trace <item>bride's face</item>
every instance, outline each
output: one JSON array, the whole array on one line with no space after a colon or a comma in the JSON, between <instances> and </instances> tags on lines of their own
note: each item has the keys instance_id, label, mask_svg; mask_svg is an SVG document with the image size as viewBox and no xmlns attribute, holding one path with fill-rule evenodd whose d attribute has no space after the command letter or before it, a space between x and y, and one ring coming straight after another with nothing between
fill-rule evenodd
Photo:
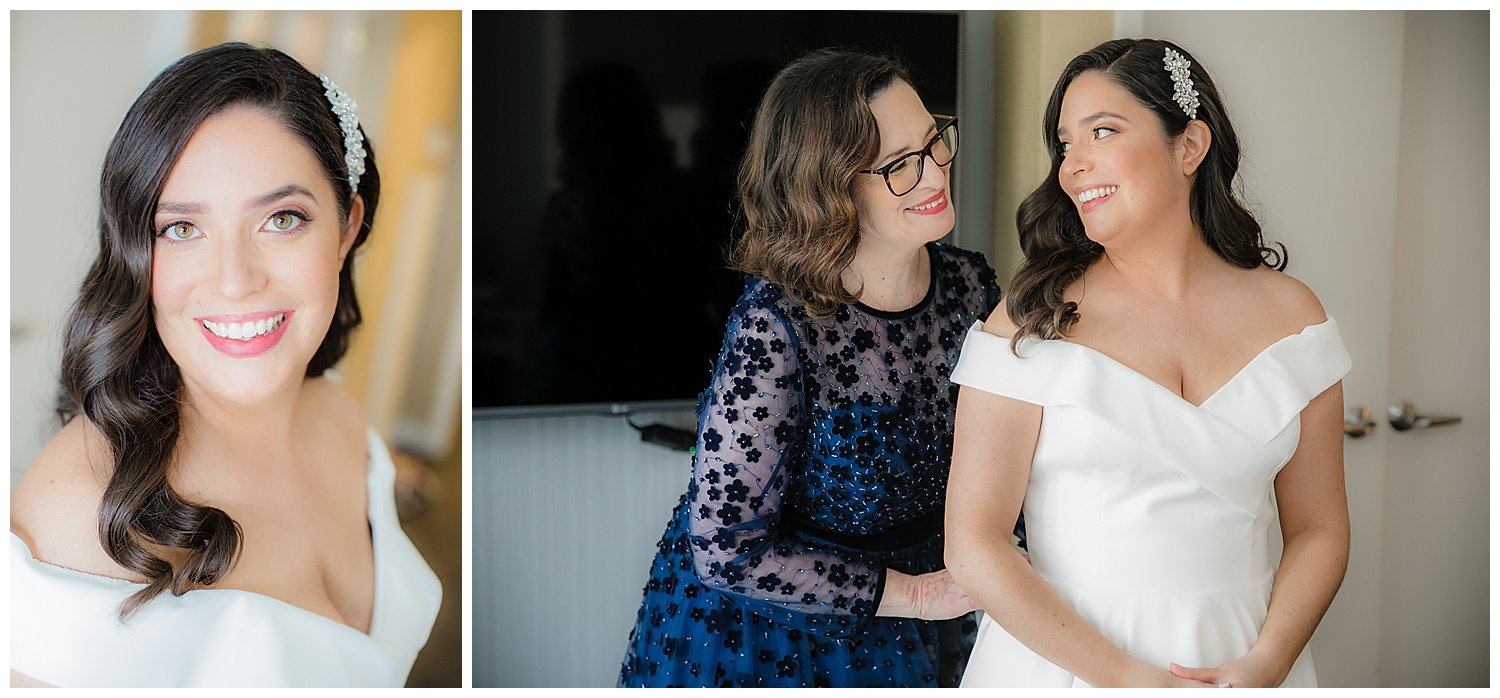
<instances>
[{"instance_id":1,"label":"bride's face","mask_svg":"<svg viewBox=\"0 0 1500 698\"><path fill-rule=\"evenodd\" d=\"M340 268L355 237L342 231L333 190L311 149L267 113L253 107L231 107L205 120L193 134L169 174L155 211L152 291L154 324L168 352L179 366L188 395L247 405L262 403L301 381L310 360L328 331L338 299Z\"/></svg>"},{"instance_id":2,"label":"bride's face","mask_svg":"<svg viewBox=\"0 0 1500 698\"><path fill-rule=\"evenodd\" d=\"M1187 208L1192 182L1182 171L1182 163L1155 114L1114 81L1098 72L1090 71L1077 76L1068 87L1061 105L1057 137L1066 155L1058 171L1058 183L1074 202L1089 239L1109 247L1125 235L1153 230L1175 210Z\"/></svg>"}]
</instances>

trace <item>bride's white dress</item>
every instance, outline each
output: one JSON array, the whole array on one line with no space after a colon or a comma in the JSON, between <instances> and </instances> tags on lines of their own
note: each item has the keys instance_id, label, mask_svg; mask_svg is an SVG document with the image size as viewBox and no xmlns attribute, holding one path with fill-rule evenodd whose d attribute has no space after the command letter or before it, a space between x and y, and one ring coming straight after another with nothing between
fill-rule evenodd
<instances>
[{"instance_id":1,"label":"bride's white dress","mask_svg":"<svg viewBox=\"0 0 1500 698\"><path fill-rule=\"evenodd\" d=\"M1273 479L1298 448L1301 409L1342 377L1352 365L1333 318L1271 344L1199 406L1096 350L1066 341L1026 339L1018 344L1022 359L1012 354L1008 340L970 328L953 382L1044 407L1043 417L1023 509L1031 561L1037 573L1098 630L1128 654L1154 665L1215 666L1249 651L1264 623L1279 553ZM1086 687L1086 682L1032 652L987 616L963 678L963 686ZM1314 686L1312 657L1304 650L1286 679L1286 686Z\"/></svg>"},{"instance_id":2,"label":"bride's white dress","mask_svg":"<svg viewBox=\"0 0 1500 698\"><path fill-rule=\"evenodd\" d=\"M402 686L416 656L430 634L442 598L438 579L399 526L393 493L395 470L387 449L375 430L368 430L369 466L366 485L376 578L373 614L368 635L337 621L269 596L236 589L198 589L176 598L167 592L147 604L124 624L117 620L118 605L144 585L69 569L36 560L23 540L11 533L11 668L52 685L99 687L156 686Z\"/></svg>"}]
</instances>

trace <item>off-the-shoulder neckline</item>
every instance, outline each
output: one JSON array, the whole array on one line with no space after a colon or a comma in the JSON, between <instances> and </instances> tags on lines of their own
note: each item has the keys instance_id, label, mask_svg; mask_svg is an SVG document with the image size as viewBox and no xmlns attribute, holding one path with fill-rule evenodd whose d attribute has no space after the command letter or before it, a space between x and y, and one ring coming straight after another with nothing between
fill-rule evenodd
<instances>
[{"instance_id":1,"label":"off-the-shoulder neckline","mask_svg":"<svg viewBox=\"0 0 1500 698\"><path fill-rule=\"evenodd\" d=\"M382 600L380 577L381 539L375 524L375 461L376 435L371 427L366 433L370 451L367 457L366 490L367 499L366 518L370 529L374 582L369 630L364 632L348 624L271 595L244 589L215 587L192 589L183 596L194 594L215 595L237 595L290 609L296 613L312 617L343 628L364 638L373 640ZM79 570L45 561L36 557L27 541L11 530L10 535L14 544L19 544L25 553L27 562L52 573L93 583L136 590L144 588L146 584L125 579Z\"/></svg>"},{"instance_id":2,"label":"off-the-shoulder neckline","mask_svg":"<svg viewBox=\"0 0 1500 698\"><path fill-rule=\"evenodd\" d=\"M1075 351L1099 358L1116 369L1152 385L1169 396L1195 409L1202 410L1247 374L1250 368L1269 355L1278 347L1291 340L1317 332L1328 326L1336 324L1332 316L1327 316L1322 322L1310 324L1298 332L1280 338L1262 349L1200 403L1195 404L1167 386L1156 381L1138 370L1095 348L1065 339L1049 339L1027 338L1018 343L1017 349L1023 351L1031 348L1051 346L1067 347L1069 351ZM974 328L981 332L982 323L976 321ZM1008 342L1011 338L990 335Z\"/></svg>"}]
</instances>

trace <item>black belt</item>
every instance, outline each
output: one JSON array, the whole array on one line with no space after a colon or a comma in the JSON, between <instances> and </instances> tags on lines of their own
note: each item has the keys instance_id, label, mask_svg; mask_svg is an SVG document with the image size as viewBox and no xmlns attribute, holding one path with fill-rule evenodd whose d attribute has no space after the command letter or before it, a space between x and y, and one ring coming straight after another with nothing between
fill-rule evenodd
<instances>
[{"instance_id":1,"label":"black belt","mask_svg":"<svg viewBox=\"0 0 1500 698\"><path fill-rule=\"evenodd\" d=\"M821 524L783 512L782 523L813 538L846 548L868 551L889 551L902 550L924 543L941 534L943 530L944 508L939 508L931 512L897 524L881 532L869 534L851 534L825 529Z\"/></svg>"}]
</instances>

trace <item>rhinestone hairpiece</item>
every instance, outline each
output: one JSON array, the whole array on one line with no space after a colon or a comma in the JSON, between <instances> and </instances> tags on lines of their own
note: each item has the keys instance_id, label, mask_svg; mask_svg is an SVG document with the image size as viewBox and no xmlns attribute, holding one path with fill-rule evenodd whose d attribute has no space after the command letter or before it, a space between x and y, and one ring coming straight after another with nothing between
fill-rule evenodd
<instances>
[{"instance_id":1,"label":"rhinestone hairpiece","mask_svg":"<svg viewBox=\"0 0 1500 698\"><path fill-rule=\"evenodd\" d=\"M357 103L341 90L332 80L325 76L320 76L321 82L325 89L325 94L331 105L332 110L339 118L340 126L344 135L345 159L349 183L352 191L357 193L359 181L365 171L365 161L367 154L363 144L364 140L359 128L359 121L356 111Z\"/></svg>"},{"instance_id":2,"label":"rhinestone hairpiece","mask_svg":"<svg viewBox=\"0 0 1500 698\"><path fill-rule=\"evenodd\" d=\"M1196 111L1200 104L1190 73L1191 62L1171 47L1167 47L1164 60L1164 65L1171 75L1174 85L1174 101L1177 102L1190 120L1196 118Z\"/></svg>"}]
</instances>

